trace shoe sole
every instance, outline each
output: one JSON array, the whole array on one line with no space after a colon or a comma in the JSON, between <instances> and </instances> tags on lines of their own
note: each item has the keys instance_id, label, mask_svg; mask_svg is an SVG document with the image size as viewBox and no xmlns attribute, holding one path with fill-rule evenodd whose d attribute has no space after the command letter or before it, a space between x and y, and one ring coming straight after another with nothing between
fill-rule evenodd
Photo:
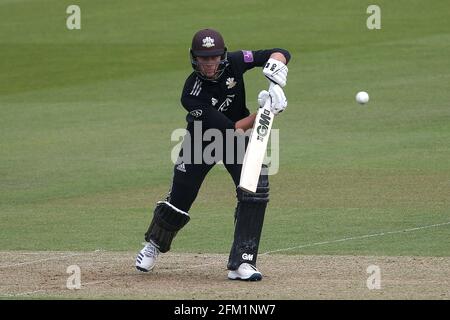
<instances>
[{"instance_id":1,"label":"shoe sole","mask_svg":"<svg viewBox=\"0 0 450 320\"><path fill-rule=\"evenodd\" d=\"M138 271L146 273L152 270L153 269L148 269L150 270L137 266L136 267L136 268Z\"/></svg>"},{"instance_id":2,"label":"shoe sole","mask_svg":"<svg viewBox=\"0 0 450 320\"><path fill-rule=\"evenodd\" d=\"M234 278L228 277L229 280L233 280L248 281L258 281L262 280L262 274L256 273L250 276L250 277L245 279L243 278L238 277Z\"/></svg>"}]
</instances>

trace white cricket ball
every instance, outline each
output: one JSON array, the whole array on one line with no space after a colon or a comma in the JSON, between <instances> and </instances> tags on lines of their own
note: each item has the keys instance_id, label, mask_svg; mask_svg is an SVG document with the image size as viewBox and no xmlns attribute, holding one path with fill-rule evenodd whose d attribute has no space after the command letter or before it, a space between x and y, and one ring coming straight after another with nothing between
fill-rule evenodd
<instances>
[{"instance_id":1,"label":"white cricket ball","mask_svg":"<svg viewBox=\"0 0 450 320\"><path fill-rule=\"evenodd\" d=\"M367 92L361 91L362 92L358 92L356 96L356 101L361 104L366 104L369 100L369 96Z\"/></svg>"}]
</instances>

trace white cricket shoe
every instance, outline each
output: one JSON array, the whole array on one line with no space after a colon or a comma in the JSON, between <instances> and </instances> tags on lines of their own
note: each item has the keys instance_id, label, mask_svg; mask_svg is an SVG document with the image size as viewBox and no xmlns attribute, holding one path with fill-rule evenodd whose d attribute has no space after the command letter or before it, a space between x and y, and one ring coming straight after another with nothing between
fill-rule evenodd
<instances>
[{"instance_id":1,"label":"white cricket shoe","mask_svg":"<svg viewBox=\"0 0 450 320\"><path fill-rule=\"evenodd\" d=\"M142 250L141 250L137 256L135 265L137 270L144 272L147 272L153 269L156 263L156 259L160 252L159 251L153 244L149 243L148 242Z\"/></svg>"},{"instance_id":2,"label":"white cricket shoe","mask_svg":"<svg viewBox=\"0 0 450 320\"><path fill-rule=\"evenodd\" d=\"M255 266L252 265L247 263L242 263L237 270L230 270L228 274L228 279L233 280L238 280L255 281L259 281L262 279L262 275Z\"/></svg>"}]
</instances>

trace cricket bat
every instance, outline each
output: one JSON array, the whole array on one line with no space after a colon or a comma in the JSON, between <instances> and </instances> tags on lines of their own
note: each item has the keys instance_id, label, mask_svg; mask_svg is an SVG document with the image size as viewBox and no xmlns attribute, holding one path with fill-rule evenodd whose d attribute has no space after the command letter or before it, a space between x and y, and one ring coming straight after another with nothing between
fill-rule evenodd
<instances>
[{"instance_id":1,"label":"cricket bat","mask_svg":"<svg viewBox=\"0 0 450 320\"><path fill-rule=\"evenodd\" d=\"M275 115L270 110L271 100L269 97L266 101L264 106L259 109L255 119L254 124L244 158L241 173L239 187L240 188L248 192L255 193L256 191L258 182L262 167L273 122Z\"/></svg>"}]
</instances>

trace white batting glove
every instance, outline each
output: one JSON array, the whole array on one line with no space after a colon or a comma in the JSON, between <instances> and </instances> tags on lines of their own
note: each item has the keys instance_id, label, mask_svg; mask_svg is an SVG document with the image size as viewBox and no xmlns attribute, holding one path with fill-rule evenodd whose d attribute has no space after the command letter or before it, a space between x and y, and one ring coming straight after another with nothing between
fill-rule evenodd
<instances>
[{"instance_id":1,"label":"white batting glove","mask_svg":"<svg viewBox=\"0 0 450 320\"><path fill-rule=\"evenodd\" d=\"M275 114L276 115L282 112L286 109L287 105L287 100L283 90L279 85L271 85L269 89L269 93L271 100L271 112Z\"/></svg>"},{"instance_id":2,"label":"white batting glove","mask_svg":"<svg viewBox=\"0 0 450 320\"><path fill-rule=\"evenodd\" d=\"M287 67L284 63L278 60L271 58L266 62L266 63L263 69L263 73L269 80L282 87L286 86L288 69Z\"/></svg>"},{"instance_id":3,"label":"white batting glove","mask_svg":"<svg viewBox=\"0 0 450 320\"><path fill-rule=\"evenodd\" d=\"M269 100L270 96L270 95L268 91L267 90L263 90L259 93L258 98L258 103L261 108L264 107L265 104L268 98Z\"/></svg>"}]
</instances>

